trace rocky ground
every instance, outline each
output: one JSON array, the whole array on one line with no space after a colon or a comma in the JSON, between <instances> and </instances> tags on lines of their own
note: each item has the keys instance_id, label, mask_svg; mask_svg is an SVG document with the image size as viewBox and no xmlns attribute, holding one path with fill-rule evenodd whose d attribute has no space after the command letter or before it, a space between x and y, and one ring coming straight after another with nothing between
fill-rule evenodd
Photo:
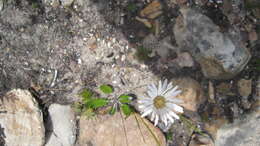
<instances>
[{"instance_id":1,"label":"rocky ground","mask_svg":"<svg viewBox=\"0 0 260 146\"><path fill-rule=\"evenodd\" d=\"M149 146L157 145L180 146L199 146L203 145L230 146L241 145L245 146L260 145L259 137L260 95L260 4L258 0L234 0L230 1L216 0L88 0L0 0L0 118L0 146L92 146L122 145ZM84 89L88 88L102 95L97 88L101 85L106 84L113 86L114 90L113 96L118 96L124 93L131 94L138 98L144 95L147 85L166 78L179 86L183 92L177 97L185 101L182 105L185 110L183 116L186 118L175 122L170 128L160 125L156 127L147 119L141 118L139 114L132 115L123 121L119 114L113 116L107 115L98 115L93 120L76 114L71 105L81 100L79 93ZM131 104L136 107L136 100ZM154 135L150 135L149 131L153 131ZM142 121L140 126L137 121Z\"/></svg>"}]
</instances>

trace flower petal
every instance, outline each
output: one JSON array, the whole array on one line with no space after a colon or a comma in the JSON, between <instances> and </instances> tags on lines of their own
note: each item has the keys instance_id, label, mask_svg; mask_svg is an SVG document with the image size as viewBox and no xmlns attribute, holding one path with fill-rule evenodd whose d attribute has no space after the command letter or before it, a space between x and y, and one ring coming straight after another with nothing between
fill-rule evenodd
<instances>
[{"instance_id":1,"label":"flower petal","mask_svg":"<svg viewBox=\"0 0 260 146\"><path fill-rule=\"evenodd\" d=\"M167 85L168 81L169 80L165 79L162 86L162 92L163 92L167 89Z\"/></svg>"},{"instance_id":2,"label":"flower petal","mask_svg":"<svg viewBox=\"0 0 260 146\"><path fill-rule=\"evenodd\" d=\"M156 86L154 85L153 87L153 84L151 84L147 86L147 89L152 91L157 90Z\"/></svg>"},{"instance_id":3,"label":"flower petal","mask_svg":"<svg viewBox=\"0 0 260 146\"><path fill-rule=\"evenodd\" d=\"M155 117L154 127L155 126L157 125L159 120L159 116L157 114Z\"/></svg>"},{"instance_id":4,"label":"flower petal","mask_svg":"<svg viewBox=\"0 0 260 146\"><path fill-rule=\"evenodd\" d=\"M174 97L181 93L181 90L177 90L177 91L173 89L169 91L163 96L167 97L165 98Z\"/></svg>"},{"instance_id":5,"label":"flower petal","mask_svg":"<svg viewBox=\"0 0 260 146\"><path fill-rule=\"evenodd\" d=\"M157 95L161 95L162 91L162 84L161 79L159 82Z\"/></svg>"},{"instance_id":6,"label":"flower petal","mask_svg":"<svg viewBox=\"0 0 260 146\"><path fill-rule=\"evenodd\" d=\"M172 87L173 87L171 82L167 85L166 89L162 92L162 95L165 95L168 91L172 89Z\"/></svg>"},{"instance_id":7,"label":"flower petal","mask_svg":"<svg viewBox=\"0 0 260 146\"><path fill-rule=\"evenodd\" d=\"M168 103L173 103L177 104L184 103L183 100L176 98L172 97L174 98L171 97L170 97L166 98L166 99Z\"/></svg>"},{"instance_id":8,"label":"flower petal","mask_svg":"<svg viewBox=\"0 0 260 146\"><path fill-rule=\"evenodd\" d=\"M173 109L178 112L181 113L183 113L183 108L182 107L175 104L173 104L174 109L173 107Z\"/></svg>"},{"instance_id":9,"label":"flower petal","mask_svg":"<svg viewBox=\"0 0 260 146\"><path fill-rule=\"evenodd\" d=\"M168 123L167 122L167 118L165 114L162 116L162 120L164 123L166 127Z\"/></svg>"},{"instance_id":10,"label":"flower petal","mask_svg":"<svg viewBox=\"0 0 260 146\"><path fill-rule=\"evenodd\" d=\"M145 111L141 116L142 117L144 117L148 115L153 111L152 108L150 109Z\"/></svg>"},{"instance_id":11,"label":"flower petal","mask_svg":"<svg viewBox=\"0 0 260 146\"><path fill-rule=\"evenodd\" d=\"M152 112L151 121L154 121L155 117L155 112L154 111Z\"/></svg>"},{"instance_id":12,"label":"flower petal","mask_svg":"<svg viewBox=\"0 0 260 146\"><path fill-rule=\"evenodd\" d=\"M151 98L153 98L157 96L156 93L150 90L148 90L147 93Z\"/></svg>"},{"instance_id":13,"label":"flower petal","mask_svg":"<svg viewBox=\"0 0 260 146\"><path fill-rule=\"evenodd\" d=\"M170 111L169 114L176 119L179 119L179 116L172 111Z\"/></svg>"},{"instance_id":14,"label":"flower petal","mask_svg":"<svg viewBox=\"0 0 260 146\"><path fill-rule=\"evenodd\" d=\"M167 115L168 120L169 119L171 123L174 123L174 119L168 114Z\"/></svg>"}]
</instances>

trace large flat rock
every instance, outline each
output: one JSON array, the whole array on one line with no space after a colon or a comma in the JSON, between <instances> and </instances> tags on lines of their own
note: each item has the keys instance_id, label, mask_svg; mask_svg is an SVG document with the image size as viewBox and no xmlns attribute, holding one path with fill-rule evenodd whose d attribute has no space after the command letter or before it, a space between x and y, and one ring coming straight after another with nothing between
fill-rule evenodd
<instances>
[{"instance_id":1,"label":"large flat rock","mask_svg":"<svg viewBox=\"0 0 260 146\"><path fill-rule=\"evenodd\" d=\"M79 145L82 146L90 145L93 146L158 146L158 145L162 146L166 146L166 141L164 136L162 132L147 120L145 119L141 119L140 115L136 114L129 117L123 122L121 118L119 112L113 116L108 116L110 115L99 117L96 119L88 120L81 116L79 128L80 129L79 136L78 141L79 139ZM157 137L158 143L157 143L154 137ZM153 132L154 136L149 131L149 129ZM150 128L148 129L145 125L146 125ZM125 133L124 130L124 125L125 127ZM138 125L139 122L139 127ZM139 128L140 125L140 130Z\"/></svg>"},{"instance_id":2,"label":"large flat rock","mask_svg":"<svg viewBox=\"0 0 260 146\"><path fill-rule=\"evenodd\" d=\"M5 135L1 139L6 146L43 146L44 144L45 131L43 123L43 118L42 113L38 106L38 104L31 94L26 90L14 89L6 94L6 95L0 98L0 117L1 135Z\"/></svg>"}]
</instances>

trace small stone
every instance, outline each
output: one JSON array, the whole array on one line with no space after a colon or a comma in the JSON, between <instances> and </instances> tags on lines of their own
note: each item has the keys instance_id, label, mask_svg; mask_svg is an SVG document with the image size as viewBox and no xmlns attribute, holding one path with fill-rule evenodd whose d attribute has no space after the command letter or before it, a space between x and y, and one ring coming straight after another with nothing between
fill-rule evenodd
<instances>
[{"instance_id":1,"label":"small stone","mask_svg":"<svg viewBox=\"0 0 260 146\"><path fill-rule=\"evenodd\" d=\"M159 146L157 145L165 146L166 142L165 138L162 132L147 120L143 118L137 114L133 114L129 116L129 117L125 119L121 117L119 113L114 114L113 116L109 115L104 115L95 119L90 119L88 120L82 116L79 123L79 133L78 142L80 146L85 146L86 144L98 146L127 146L125 145L132 146ZM159 142L159 145L156 141L154 137L155 136ZM154 135L153 137L150 131L151 130ZM121 121L124 120L124 122Z\"/></svg>"},{"instance_id":2,"label":"small stone","mask_svg":"<svg viewBox=\"0 0 260 146\"><path fill-rule=\"evenodd\" d=\"M51 6L55 8L56 8L60 5L60 1L58 0L52 0L51 2Z\"/></svg>"},{"instance_id":3,"label":"small stone","mask_svg":"<svg viewBox=\"0 0 260 146\"><path fill-rule=\"evenodd\" d=\"M62 5L63 6L67 6L65 7L70 6L71 6L74 1L75 0L60 0Z\"/></svg>"},{"instance_id":4,"label":"small stone","mask_svg":"<svg viewBox=\"0 0 260 146\"><path fill-rule=\"evenodd\" d=\"M191 142L190 140L189 146L214 146L214 142L212 140L210 136L206 135L204 135L194 134L192 137Z\"/></svg>"},{"instance_id":5,"label":"small stone","mask_svg":"<svg viewBox=\"0 0 260 146\"><path fill-rule=\"evenodd\" d=\"M135 19L143 23L146 27L151 28L152 26L152 25L149 21L148 19L138 17L137 15L135 18Z\"/></svg>"},{"instance_id":6,"label":"small stone","mask_svg":"<svg viewBox=\"0 0 260 146\"><path fill-rule=\"evenodd\" d=\"M200 105L206 101L206 97L203 95L203 91L199 83L195 80L191 78L186 77L186 78L173 79L172 81L175 86L177 85L182 92L178 95L175 97L180 99L184 102L183 103L179 104L185 108L183 109L189 110L194 112L198 109Z\"/></svg>"},{"instance_id":7,"label":"small stone","mask_svg":"<svg viewBox=\"0 0 260 146\"><path fill-rule=\"evenodd\" d=\"M220 84L216 86L216 94L221 95L226 95L233 96L236 94L230 89L232 88L232 84L230 83L223 82L221 83Z\"/></svg>"},{"instance_id":8,"label":"small stone","mask_svg":"<svg viewBox=\"0 0 260 146\"><path fill-rule=\"evenodd\" d=\"M185 53L180 53L177 58L173 60L173 62L177 62L177 64L181 67L193 67L194 65L194 61L192 57L188 52L183 52Z\"/></svg>"},{"instance_id":9,"label":"small stone","mask_svg":"<svg viewBox=\"0 0 260 146\"><path fill-rule=\"evenodd\" d=\"M49 108L49 113L52 126L52 129L48 129L53 132L52 133L50 137L45 146L74 146L74 145L76 138L76 119L74 112L70 106L68 105L51 104Z\"/></svg>"},{"instance_id":10,"label":"small stone","mask_svg":"<svg viewBox=\"0 0 260 146\"><path fill-rule=\"evenodd\" d=\"M0 0L0 11L2 11L4 7L4 0Z\"/></svg>"},{"instance_id":11,"label":"small stone","mask_svg":"<svg viewBox=\"0 0 260 146\"><path fill-rule=\"evenodd\" d=\"M252 90L252 80L250 79L251 80L242 79L240 80L239 80L237 85L238 87L239 94L243 97L247 97L251 94Z\"/></svg>"},{"instance_id":12,"label":"small stone","mask_svg":"<svg viewBox=\"0 0 260 146\"><path fill-rule=\"evenodd\" d=\"M161 8L162 10L162 4L161 6L160 2L155 0L156 1L154 1L144 8L140 13L141 17L145 17L153 19L160 15L162 13Z\"/></svg>"},{"instance_id":13,"label":"small stone","mask_svg":"<svg viewBox=\"0 0 260 146\"><path fill-rule=\"evenodd\" d=\"M5 95L6 96L1 97L0 104L0 109L2 113L0 113L0 117L1 135L5 135L4 141L7 146L44 146L45 132L42 113L36 101L32 96L29 91L25 90L17 89L13 89Z\"/></svg>"},{"instance_id":14,"label":"small stone","mask_svg":"<svg viewBox=\"0 0 260 146\"><path fill-rule=\"evenodd\" d=\"M248 36L250 41L253 42L258 40L258 37L256 31L251 31L251 33L250 31L248 35L250 36Z\"/></svg>"},{"instance_id":15,"label":"small stone","mask_svg":"<svg viewBox=\"0 0 260 146\"><path fill-rule=\"evenodd\" d=\"M209 98L211 102L215 102L215 93L213 84L210 80L209 83L208 89L209 97Z\"/></svg>"}]
</instances>

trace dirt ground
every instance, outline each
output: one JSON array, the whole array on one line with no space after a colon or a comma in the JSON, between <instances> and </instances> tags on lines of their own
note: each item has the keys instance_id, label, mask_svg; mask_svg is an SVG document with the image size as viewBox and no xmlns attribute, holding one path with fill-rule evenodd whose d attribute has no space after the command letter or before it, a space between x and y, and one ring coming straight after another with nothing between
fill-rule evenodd
<instances>
[{"instance_id":1,"label":"dirt ground","mask_svg":"<svg viewBox=\"0 0 260 146\"><path fill-rule=\"evenodd\" d=\"M83 88L89 88L93 89L103 83L113 82L112 75L104 71L104 67L109 72L113 72L112 68L119 68L119 70L114 69L114 73L118 73L117 80L122 84L126 84L121 77L120 68L131 68L144 74L152 74L159 78L168 78L188 76L200 82L205 92L208 93L208 81L212 81L214 86L224 83L232 84L231 90L234 94L217 97L219 101L213 105L223 107L223 114L227 116L232 121L234 114L234 104L238 105L238 108L245 112L249 110L242 107L242 100L238 97L238 92L235 85L237 81L243 78L252 80L253 91L249 98L250 103L254 101L253 94L255 96L257 80L260 74L260 48L259 38L255 41L249 33L253 31L259 36L260 32L259 17L253 11L253 9L246 8L242 4L238 16L235 9L231 10L230 15L236 15L234 23L232 24L228 18L224 13L229 8L223 8L223 4L218 4L216 1L210 2L206 0L191 0L185 1L189 6L199 10L210 18L225 31L230 25L237 25L241 29L244 40L251 53L252 57L247 66L235 77L229 80L213 80L205 78L202 73L199 64L195 63L192 67L186 67L182 68L171 64L167 61L176 58L176 52L171 52L170 57L166 59L141 48L144 44L143 41L148 35L156 33L157 41L160 41L168 36L173 46L176 45L173 31L173 27L179 14L180 0L162 0L163 12L157 20L151 23L159 23L160 27L160 31L156 32L155 28L149 28L136 19L142 9L146 7L151 0L75 0L71 6L63 6L60 4L49 4L45 1L41 0L4 0L4 4L0 14L0 96L4 95L8 90L15 88L29 89L43 104L47 106L52 103L69 104L76 100L75 97ZM212 110L211 103L206 103L201 110ZM154 41L154 44L149 44L151 49L158 47L158 42ZM252 27L251 31L245 30L248 26ZM132 80L139 80L133 77ZM130 87L129 83L125 88Z\"/></svg>"}]
</instances>

